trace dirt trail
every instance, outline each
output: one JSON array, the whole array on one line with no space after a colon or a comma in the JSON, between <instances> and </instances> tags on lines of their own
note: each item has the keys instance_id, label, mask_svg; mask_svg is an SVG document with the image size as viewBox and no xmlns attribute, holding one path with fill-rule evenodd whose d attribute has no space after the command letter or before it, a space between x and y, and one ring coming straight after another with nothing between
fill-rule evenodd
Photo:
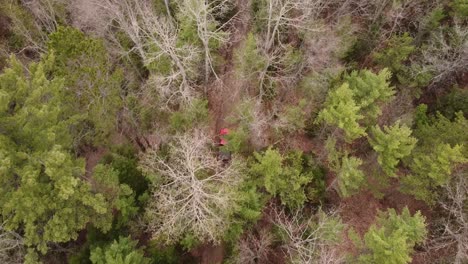
<instances>
[{"instance_id":1,"label":"dirt trail","mask_svg":"<svg viewBox=\"0 0 468 264\"><path fill-rule=\"evenodd\" d=\"M208 93L209 107L212 118L212 130L215 133L221 128L226 125L225 118L230 115L241 98L245 82L241 79L237 77L234 71L234 52L240 45L245 38L250 29L251 16L250 9L250 0L238 0L237 3L238 12L231 26L232 31L228 43L221 51L225 64L219 76L219 79L214 81L208 88Z\"/></svg>"},{"instance_id":2,"label":"dirt trail","mask_svg":"<svg viewBox=\"0 0 468 264\"><path fill-rule=\"evenodd\" d=\"M233 57L234 51L242 42L245 39L250 27L251 16L250 11L250 0L237 0L237 4L238 12L231 26L232 31L228 43L220 52L225 62L224 66L219 74L219 79L210 84L208 88L208 95L209 109L212 120L210 128L212 132L215 136L219 130L226 125L225 119L230 115L240 100L243 92L244 81L238 78L234 71L234 66ZM210 244L206 244L199 247L192 251L191 255L199 259L199 263L206 264L213 264L222 263L224 258L225 252L223 245L214 246Z\"/></svg>"}]
</instances>

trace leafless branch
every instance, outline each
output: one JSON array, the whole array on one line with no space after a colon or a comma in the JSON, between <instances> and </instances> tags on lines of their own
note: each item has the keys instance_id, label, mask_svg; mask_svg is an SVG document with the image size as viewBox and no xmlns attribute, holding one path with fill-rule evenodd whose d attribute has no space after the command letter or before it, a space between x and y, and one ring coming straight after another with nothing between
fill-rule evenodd
<instances>
[{"instance_id":1,"label":"leafless branch","mask_svg":"<svg viewBox=\"0 0 468 264\"><path fill-rule=\"evenodd\" d=\"M169 145L170 151L168 159L161 157L154 149L149 151L142 157L141 168L149 175L160 175L161 184L156 187L153 193L153 197L147 210L149 221L148 229L157 237L163 237L167 243L176 242L183 234L192 233L199 239L216 243L220 241L220 237L229 225L228 217L235 202L234 190L241 179L239 165L235 159L227 166L217 159L216 155L210 148L211 141L201 130L196 130L192 133L176 136L175 141Z\"/></svg>"}]
</instances>

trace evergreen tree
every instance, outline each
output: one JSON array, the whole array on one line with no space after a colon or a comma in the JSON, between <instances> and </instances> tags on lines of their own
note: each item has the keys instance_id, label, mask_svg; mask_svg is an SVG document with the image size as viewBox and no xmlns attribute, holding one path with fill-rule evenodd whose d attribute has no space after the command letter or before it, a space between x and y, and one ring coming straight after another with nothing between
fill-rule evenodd
<instances>
[{"instance_id":1,"label":"evergreen tree","mask_svg":"<svg viewBox=\"0 0 468 264\"><path fill-rule=\"evenodd\" d=\"M462 146L462 152L465 157L468 157L468 144L464 144L468 139L468 121L464 116L463 112L457 112L453 121L450 120L438 112L434 117L429 117L425 119L423 113L428 108L423 106L420 113L418 113L419 117L417 120L424 120L424 122L419 122L414 131L414 135L418 138L417 151L429 153L433 151L434 146L441 144L450 144L451 146L460 145Z\"/></svg>"},{"instance_id":2,"label":"evergreen tree","mask_svg":"<svg viewBox=\"0 0 468 264\"><path fill-rule=\"evenodd\" d=\"M251 172L256 176L260 177L267 191L274 196L279 195L282 203L290 207L300 207L307 199L304 191L305 185L313 180L313 176L311 172L306 172L303 168L302 152L298 151L294 151L285 156L281 155L278 151L273 149L271 147L262 154L254 153L256 161L251 167Z\"/></svg>"},{"instance_id":3,"label":"evergreen tree","mask_svg":"<svg viewBox=\"0 0 468 264\"><path fill-rule=\"evenodd\" d=\"M413 195L417 198L431 204L435 202L437 187L448 184L453 170L456 165L461 163L468 162L467 158L462 155L462 148L459 144L452 147L448 144L438 144L429 152L417 152L409 165L411 170L412 174L402 179L402 191Z\"/></svg>"},{"instance_id":4,"label":"evergreen tree","mask_svg":"<svg viewBox=\"0 0 468 264\"><path fill-rule=\"evenodd\" d=\"M381 113L379 104L390 101L395 93L389 82L392 73L386 68L375 74L368 70L356 71L351 72L351 74L345 76L344 80L349 84L349 88L352 92L352 96L356 104L360 110L360 114L371 119L372 120L378 117Z\"/></svg>"},{"instance_id":5,"label":"evergreen tree","mask_svg":"<svg viewBox=\"0 0 468 264\"><path fill-rule=\"evenodd\" d=\"M81 179L84 174L84 160L75 158L69 151L72 141L68 128L79 120L79 116L66 116L63 111L64 105L63 98L64 80L59 78L48 80L45 69L54 63L52 55L47 60L29 66L29 74L25 74L21 64L12 56L10 65L0 77L0 91L2 103L0 114L0 215L6 222L5 229L10 230L22 229L24 233L24 242L26 246L35 248L44 254L47 250L47 242L65 242L78 238L78 232L90 223L104 231L111 227L112 213L102 194L94 194L89 183ZM35 254L33 250L28 250L29 254L26 258L31 260Z\"/></svg>"},{"instance_id":6,"label":"evergreen tree","mask_svg":"<svg viewBox=\"0 0 468 264\"><path fill-rule=\"evenodd\" d=\"M249 33L241 49L237 51L235 55L236 69L239 74L243 77L249 80L254 81L258 76L261 71L263 71L267 63L265 58L261 55L261 51L258 47L257 41L253 33Z\"/></svg>"},{"instance_id":7,"label":"evergreen tree","mask_svg":"<svg viewBox=\"0 0 468 264\"><path fill-rule=\"evenodd\" d=\"M95 182L94 189L103 195L110 206L118 210L117 223L117 227L125 225L136 213L139 209L135 205L135 195L132 189L126 184L120 184L119 179L119 171L116 170L109 165L97 164L93 171L93 179Z\"/></svg>"},{"instance_id":8,"label":"evergreen tree","mask_svg":"<svg viewBox=\"0 0 468 264\"><path fill-rule=\"evenodd\" d=\"M403 63L416 48L412 45L413 39L406 31L404 34L400 36L396 35L392 36L387 43L385 49L380 52L375 53L373 56L375 61L381 66L389 68L395 74L402 70L405 66Z\"/></svg>"},{"instance_id":9,"label":"evergreen tree","mask_svg":"<svg viewBox=\"0 0 468 264\"><path fill-rule=\"evenodd\" d=\"M425 220L419 211L412 216L406 206L399 216L393 208L384 213L380 212L375 225L372 225L365 235L363 253L358 258L358 263L366 263L399 264L411 262L411 254L415 245L423 241L427 232L425 228Z\"/></svg>"},{"instance_id":10,"label":"evergreen tree","mask_svg":"<svg viewBox=\"0 0 468 264\"><path fill-rule=\"evenodd\" d=\"M324 122L331 125L334 125L342 129L345 133L345 137L347 141L351 141L365 134L365 129L361 127L358 122L365 117L360 114L360 108L353 99L354 95L353 90L351 90L348 83L344 83L339 87L329 93L325 103L325 107L318 115L316 122Z\"/></svg>"},{"instance_id":11,"label":"evergreen tree","mask_svg":"<svg viewBox=\"0 0 468 264\"><path fill-rule=\"evenodd\" d=\"M70 115L78 113L82 113L85 118L78 126L75 133L85 134L80 136L85 136L88 141L94 141L94 143L101 144L114 129L117 123L117 113L122 105L121 92L120 86L123 79L123 73L120 68L115 69L108 58L108 54L103 42L101 40L89 37L79 30L71 27L58 27L57 31L50 34L48 44L49 54L53 54L55 58L55 62L50 69L54 76L64 78L65 84L68 89L64 89L64 96L63 100L67 100L63 110Z\"/></svg>"},{"instance_id":12,"label":"evergreen tree","mask_svg":"<svg viewBox=\"0 0 468 264\"><path fill-rule=\"evenodd\" d=\"M359 168L360 165L362 165L362 160L358 158L354 157L349 157L346 153L341 160L341 164L337 173L339 190L341 196L347 197L359 191L363 184L365 180L365 176L363 172Z\"/></svg>"},{"instance_id":13,"label":"evergreen tree","mask_svg":"<svg viewBox=\"0 0 468 264\"><path fill-rule=\"evenodd\" d=\"M372 137L369 137L369 142L373 148L378 154L378 161L387 175L394 176L395 174L396 167L401 159L409 155L413 149L417 141L414 137L411 137L412 130L406 126L401 126L397 121L392 127L384 126L383 130L377 125L372 128Z\"/></svg>"},{"instance_id":14,"label":"evergreen tree","mask_svg":"<svg viewBox=\"0 0 468 264\"><path fill-rule=\"evenodd\" d=\"M133 241L130 237L119 237L119 239L114 241L110 244L103 247L97 247L92 250L91 253L90 259L93 264L147 264L152 263L150 259L145 257L144 253L141 249L137 249L137 241Z\"/></svg>"}]
</instances>

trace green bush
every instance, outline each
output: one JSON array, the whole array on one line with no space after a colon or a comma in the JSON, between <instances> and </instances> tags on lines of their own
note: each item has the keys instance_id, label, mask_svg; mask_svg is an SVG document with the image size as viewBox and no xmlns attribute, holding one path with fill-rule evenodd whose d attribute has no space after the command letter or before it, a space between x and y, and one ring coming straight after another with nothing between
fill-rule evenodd
<instances>
[{"instance_id":1,"label":"green bush","mask_svg":"<svg viewBox=\"0 0 468 264\"><path fill-rule=\"evenodd\" d=\"M186 131L191 129L197 126L202 126L208 119L208 100L195 99L190 105L177 112L172 113L170 117L170 126L172 131L177 132Z\"/></svg>"}]
</instances>

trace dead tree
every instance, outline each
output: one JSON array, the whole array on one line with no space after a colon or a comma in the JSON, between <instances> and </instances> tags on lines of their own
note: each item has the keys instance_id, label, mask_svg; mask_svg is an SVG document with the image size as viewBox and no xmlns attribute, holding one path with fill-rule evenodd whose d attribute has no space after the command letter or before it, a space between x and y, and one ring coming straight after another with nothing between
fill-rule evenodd
<instances>
[{"instance_id":1,"label":"dead tree","mask_svg":"<svg viewBox=\"0 0 468 264\"><path fill-rule=\"evenodd\" d=\"M21 1L22 6L26 12L22 14L16 10L17 1L11 0L6 0L3 7L7 9L12 9L8 16L11 18L12 25L12 29L15 33L23 38L25 42L25 45L20 52L26 50L33 51L39 53L43 53L47 51L46 44L48 40L48 35L56 30L59 23L56 19L60 18L64 19L64 14L59 13L57 7L60 5L65 5L65 0L41 0ZM21 16L31 16L32 20L26 20Z\"/></svg>"},{"instance_id":2,"label":"dead tree","mask_svg":"<svg viewBox=\"0 0 468 264\"><path fill-rule=\"evenodd\" d=\"M160 183L153 191L151 200L147 209L148 227L155 237L160 237L168 244L176 242L187 234L191 234L201 241L209 241L218 244L223 233L229 226L229 218L236 200L235 193L236 187L240 181L239 163L235 160L231 161L230 165L224 166L210 147L211 141L201 130L196 130L191 133L176 136L174 142L169 145L169 154L167 158L160 156L155 149L149 150L141 159L141 167L147 175Z\"/></svg>"},{"instance_id":3,"label":"dead tree","mask_svg":"<svg viewBox=\"0 0 468 264\"><path fill-rule=\"evenodd\" d=\"M266 62L263 69L259 75L260 97L265 93L263 87L269 82L287 81L292 82L287 78L298 79L298 75L301 71L296 69L292 70L284 69L285 61L285 53L287 53L288 46L284 43L286 35L292 33L320 32L325 30L318 21L320 15L328 5L328 1L322 0L270 0L261 2L259 9L257 13L257 20L262 24L262 31L260 35L261 42L260 47L261 52ZM291 72L293 76L289 76Z\"/></svg>"},{"instance_id":4,"label":"dead tree","mask_svg":"<svg viewBox=\"0 0 468 264\"><path fill-rule=\"evenodd\" d=\"M452 247L456 250L453 257L453 263L458 264L466 263L468 260L468 216L467 212L468 194L468 179L466 170L454 174L452 182L444 187L444 196L439 203L445 212L445 216L440 221L442 224L439 234L432 237L428 242L426 246L427 250L437 250Z\"/></svg>"},{"instance_id":5,"label":"dead tree","mask_svg":"<svg viewBox=\"0 0 468 264\"><path fill-rule=\"evenodd\" d=\"M117 29L122 31L130 38L134 45L130 51L123 51L124 55L134 51L140 56L146 65L158 62L162 60L169 60L170 65L170 72L166 74L155 74L153 77L154 85L160 90L160 94L169 99L179 98L183 103L189 103L194 95L193 86L193 76L197 75L196 65L199 60L201 52L198 47L189 43L179 43L179 33L180 29L174 23L170 17L157 14L149 0L104 0L99 4L102 8L110 24L113 20L119 25ZM109 32L115 35L115 28L110 28Z\"/></svg>"},{"instance_id":6,"label":"dead tree","mask_svg":"<svg viewBox=\"0 0 468 264\"><path fill-rule=\"evenodd\" d=\"M311 264L314 263L344 263L344 256L334 249L339 240L343 227L340 221L336 217L336 212L332 212L328 214L320 210L315 217L304 218L304 214L300 209L288 215L284 210L274 209L272 219L273 222L284 237L283 240L286 241L283 247L286 256L289 257L291 263Z\"/></svg>"},{"instance_id":7,"label":"dead tree","mask_svg":"<svg viewBox=\"0 0 468 264\"><path fill-rule=\"evenodd\" d=\"M273 236L270 231L266 229L262 229L256 234L250 232L240 239L238 242L235 250L236 254L233 260L234 263L239 264L264 264L271 263L270 259L269 259L273 249L272 247L274 240Z\"/></svg>"},{"instance_id":8,"label":"dead tree","mask_svg":"<svg viewBox=\"0 0 468 264\"><path fill-rule=\"evenodd\" d=\"M213 66L213 59L210 48L210 43L215 41L221 44L225 43L228 39L228 33L224 31L230 20L221 25L217 20L216 22L215 16L221 16L227 13L233 5L232 0L209 1L205 0L183 0L180 4L180 15L193 21L197 28L197 34L202 44L204 53L205 81L205 85L208 81L211 72L218 80L218 77Z\"/></svg>"},{"instance_id":9,"label":"dead tree","mask_svg":"<svg viewBox=\"0 0 468 264\"><path fill-rule=\"evenodd\" d=\"M439 84L449 81L453 78L455 74L464 71L468 66L468 28L456 24L453 28L453 32L449 32L448 37L446 32L439 31L433 35L422 55L422 63L425 70L429 71L433 76L430 86L430 88L434 88Z\"/></svg>"},{"instance_id":10,"label":"dead tree","mask_svg":"<svg viewBox=\"0 0 468 264\"><path fill-rule=\"evenodd\" d=\"M0 226L0 262L3 263L11 263L9 264L23 263L24 259L25 251L23 238L18 234L16 232L8 231L3 228L3 223Z\"/></svg>"}]
</instances>

